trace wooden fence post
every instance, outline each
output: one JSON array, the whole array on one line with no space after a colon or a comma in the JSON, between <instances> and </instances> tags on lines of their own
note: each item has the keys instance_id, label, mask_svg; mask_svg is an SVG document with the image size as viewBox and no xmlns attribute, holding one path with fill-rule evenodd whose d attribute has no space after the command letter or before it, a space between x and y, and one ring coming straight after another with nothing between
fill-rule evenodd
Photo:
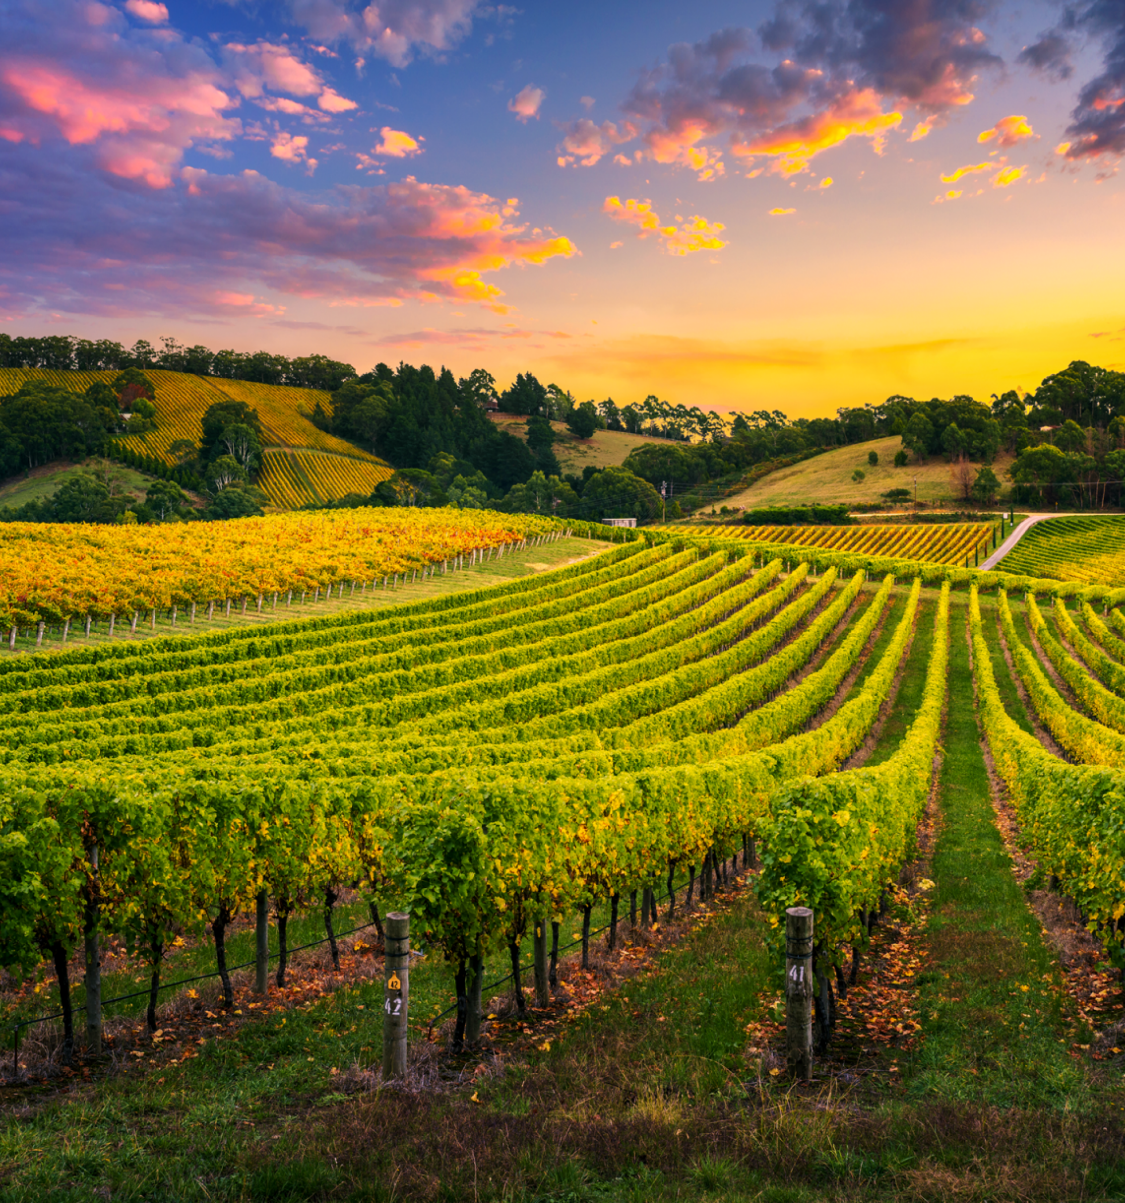
<instances>
[{"instance_id":1,"label":"wooden fence post","mask_svg":"<svg viewBox=\"0 0 1125 1203\"><path fill-rule=\"evenodd\" d=\"M268 894L263 890L257 894L256 903L256 956L255 961L256 973L255 992L263 995L268 992Z\"/></svg>"},{"instance_id":2,"label":"wooden fence post","mask_svg":"<svg viewBox=\"0 0 1125 1203\"><path fill-rule=\"evenodd\" d=\"M547 916L541 916L535 920L533 938L534 984L537 1009L546 1009L550 1004L548 973Z\"/></svg>"},{"instance_id":3,"label":"wooden fence post","mask_svg":"<svg viewBox=\"0 0 1125 1203\"><path fill-rule=\"evenodd\" d=\"M97 843L92 841L88 844L89 880L85 911L84 936L86 1007L87 1023L87 1047L90 1053L98 1056L102 1051L102 1021L100 955L98 933L100 914L99 900L100 887Z\"/></svg>"},{"instance_id":4,"label":"wooden fence post","mask_svg":"<svg viewBox=\"0 0 1125 1203\"><path fill-rule=\"evenodd\" d=\"M812 1074L812 1033L813 999L812 964L814 933L813 910L803 907L791 907L786 910L786 1053L788 1070L796 1077L808 1081Z\"/></svg>"},{"instance_id":5,"label":"wooden fence post","mask_svg":"<svg viewBox=\"0 0 1125 1203\"><path fill-rule=\"evenodd\" d=\"M409 985L409 914L394 912L385 916L385 989L382 1074L385 1081L404 1077L407 1065L407 1032Z\"/></svg>"}]
</instances>

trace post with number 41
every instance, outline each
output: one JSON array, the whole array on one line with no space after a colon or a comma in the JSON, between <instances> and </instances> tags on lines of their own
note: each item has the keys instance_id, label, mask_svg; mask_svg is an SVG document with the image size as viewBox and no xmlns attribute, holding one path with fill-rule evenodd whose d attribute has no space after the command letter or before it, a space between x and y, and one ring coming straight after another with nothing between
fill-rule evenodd
<instances>
[{"instance_id":1,"label":"post with number 41","mask_svg":"<svg viewBox=\"0 0 1125 1203\"><path fill-rule=\"evenodd\" d=\"M385 921L385 987L383 1055L382 1072L384 1081L403 1078L406 1072L407 1050L410 946L409 948L409 914L395 912L387 915Z\"/></svg>"}]
</instances>

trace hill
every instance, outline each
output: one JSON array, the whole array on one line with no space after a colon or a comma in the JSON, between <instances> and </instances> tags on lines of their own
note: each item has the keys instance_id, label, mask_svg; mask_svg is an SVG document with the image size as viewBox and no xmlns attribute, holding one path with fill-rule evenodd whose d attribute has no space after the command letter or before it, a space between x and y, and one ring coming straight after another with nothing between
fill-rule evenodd
<instances>
[{"instance_id":1,"label":"hill","mask_svg":"<svg viewBox=\"0 0 1125 1203\"><path fill-rule=\"evenodd\" d=\"M198 442L203 414L214 403L234 399L257 409L266 439L265 455L259 484L278 508L293 508L307 503L337 499L351 492L367 495L393 471L383 460L315 426L310 418L318 401L325 406L330 396L321 390L261 384L152 369L146 372L156 388L158 428L140 435L120 436L118 440L139 453L174 463L168 449L180 438ZM0 395L15 392L25 380L37 378L79 393L97 380L110 381L116 372L53 371L42 369L0 368Z\"/></svg>"},{"instance_id":2,"label":"hill","mask_svg":"<svg viewBox=\"0 0 1125 1203\"><path fill-rule=\"evenodd\" d=\"M634 448L651 443L663 443L667 441L618 431L597 430L591 439L579 439L561 421L551 421L557 439L553 449L565 472L580 475L585 467L603 468L620 466ZM489 415L495 423L521 439L526 438L526 417L501 413Z\"/></svg>"},{"instance_id":3,"label":"hill","mask_svg":"<svg viewBox=\"0 0 1125 1203\"><path fill-rule=\"evenodd\" d=\"M916 478L918 500L933 503L961 501L954 491L950 465L940 458L921 464L910 463L902 468L894 468L894 456L901 448L901 439L896 435L831 450L788 468L773 472L747 489L727 499L726 504L747 509L779 505L837 504L872 504L882 502L882 493L895 488L914 490ZM1002 452L991 467L1007 489L1006 473L1015 457ZM872 450L879 455L879 463L874 468L868 464L868 455ZM865 473L864 481L854 482L852 477L857 468Z\"/></svg>"}]
</instances>

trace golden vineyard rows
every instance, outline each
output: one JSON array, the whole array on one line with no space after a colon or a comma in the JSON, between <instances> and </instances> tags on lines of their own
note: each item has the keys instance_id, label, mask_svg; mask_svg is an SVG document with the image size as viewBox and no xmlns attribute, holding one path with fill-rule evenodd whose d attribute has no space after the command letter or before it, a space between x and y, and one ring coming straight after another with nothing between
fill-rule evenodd
<instances>
[{"instance_id":1,"label":"golden vineyard rows","mask_svg":"<svg viewBox=\"0 0 1125 1203\"><path fill-rule=\"evenodd\" d=\"M784 544L790 547L815 547L822 550L962 566L976 552L983 552L994 534L991 525L982 522L941 525L825 526L676 526L661 529L698 537L728 539Z\"/></svg>"},{"instance_id":2,"label":"golden vineyard rows","mask_svg":"<svg viewBox=\"0 0 1125 1203\"><path fill-rule=\"evenodd\" d=\"M213 602L296 591L313 591L410 572L561 528L554 520L482 510L367 509L299 514L292 513L224 522L136 526L7 523L0 525L0 624L8 633L40 624L57 624L86 615L123 618Z\"/></svg>"}]
</instances>

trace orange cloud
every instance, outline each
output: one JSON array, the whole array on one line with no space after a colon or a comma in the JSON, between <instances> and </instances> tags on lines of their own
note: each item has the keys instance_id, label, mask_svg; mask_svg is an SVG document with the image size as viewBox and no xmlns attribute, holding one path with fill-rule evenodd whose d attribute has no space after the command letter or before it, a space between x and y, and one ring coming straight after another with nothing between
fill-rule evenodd
<instances>
[{"instance_id":1,"label":"orange cloud","mask_svg":"<svg viewBox=\"0 0 1125 1203\"><path fill-rule=\"evenodd\" d=\"M532 118L538 119L540 107L545 97L545 91L529 84L522 89L508 104L508 109L516 115L518 120L525 123Z\"/></svg>"},{"instance_id":2,"label":"orange cloud","mask_svg":"<svg viewBox=\"0 0 1125 1203\"><path fill-rule=\"evenodd\" d=\"M915 126L908 140L910 142L918 141L926 137L931 131L933 127L932 121L920 121Z\"/></svg>"},{"instance_id":3,"label":"orange cloud","mask_svg":"<svg viewBox=\"0 0 1125 1203\"><path fill-rule=\"evenodd\" d=\"M997 188L1007 187L1023 177L1027 166L1016 167L1010 166L1002 169L992 180L992 187Z\"/></svg>"},{"instance_id":4,"label":"orange cloud","mask_svg":"<svg viewBox=\"0 0 1125 1203\"><path fill-rule=\"evenodd\" d=\"M674 129L656 128L649 131L644 137L647 157L660 164L675 164L685 166L699 173L701 179L712 178L722 167L720 151L714 148L698 146L697 142L715 133L710 125L696 122L686 122L677 125Z\"/></svg>"},{"instance_id":5,"label":"orange cloud","mask_svg":"<svg viewBox=\"0 0 1125 1203\"><path fill-rule=\"evenodd\" d=\"M380 131L382 140L374 148L374 153L388 157L399 158L411 157L423 153L423 148L419 144L422 139L414 139L407 132L395 130L388 126L383 126Z\"/></svg>"},{"instance_id":6,"label":"orange cloud","mask_svg":"<svg viewBox=\"0 0 1125 1203\"><path fill-rule=\"evenodd\" d=\"M775 216L789 215L796 212L796 208L786 208L776 207L768 211L768 215Z\"/></svg>"},{"instance_id":7,"label":"orange cloud","mask_svg":"<svg viewBox=\"0 0 1125 1203\"><path fill-rule=\"evenodd\" d=\"M960 167L950 174L941 176L941 181L945 183L953 183L960 179L967 174L983 172L992 170L998 166L997 162L989 161L984 161L982 163Z\"/></svg>"},{"instance_id":8,"label":"orange cloud","mask_svg":"<svg viewBox=\"0 0 1125 1203\"><path fill-rule=\"evenodd\" d=\"M719 236L726 229L722 223L713 223L697 214L685 219L677 215L673 223L663 224L649 202L630 198L623 202L618 196L606 197L602 210L614 220L637 226L639 238L656 234L667 253L680 256L701 251L723 249L728 243Z\"/></svg>"},{"instance_id":9,"label":"orange cloud","mask_svg":"<svg viewBox=\"0 0 1125 1203\"><path fill-rule=\"evenodd\" d=\"M824 177L819 184L819 189L825 189L829 188L833 185L834 181L832 177Z\"/></svg>"},{"instance_id":10,"label":"orange cloud","mask_svg":"<svg viewBox=\"0 0 1125 1203\"><path fill-rule=\"evenodd\" d=\"M805 171L814 155L840 144L851 136L871 137L875 151L881 152L887 131L898 125L903 118L900 112L883 113L881 97L872 88L851 91L827 109L747 141L734 144L731 151L740 157L769 156L775 159L772 169L779 174L790 175Z\"/></svg>"},{"instance_id":11,"label":"orange cloud","mask_svg":"<svg viewBox=\"0 0 1125 1203\"><path fill-rule=\"evenodd\" d=\"M991 128L981 132L978 136L978 143L984 144L996 137L998 146L1006 148L1016 145L1023 140L1037 136L1028 122L1026 117L1022 115L1013 115L1001 119Z\"/></svg>"},{"instance_id":12,"label":"orange cloud","mask_svg":"<svg viewBox=\"0 0 1125 1203\"><path fill-rule=\"evenodd\" d=\"M968 85L976 81L974 76L963 82L959 77L959 71L955 63L949 62L945 66L940 79L924 88L913 102L925 109L938 110L967 105L974 99L974 94L968 90ZM985 40L983 34L978 30L973 30L973 36L970 40L979 46Z\"/></svg>"}]
</instances>

